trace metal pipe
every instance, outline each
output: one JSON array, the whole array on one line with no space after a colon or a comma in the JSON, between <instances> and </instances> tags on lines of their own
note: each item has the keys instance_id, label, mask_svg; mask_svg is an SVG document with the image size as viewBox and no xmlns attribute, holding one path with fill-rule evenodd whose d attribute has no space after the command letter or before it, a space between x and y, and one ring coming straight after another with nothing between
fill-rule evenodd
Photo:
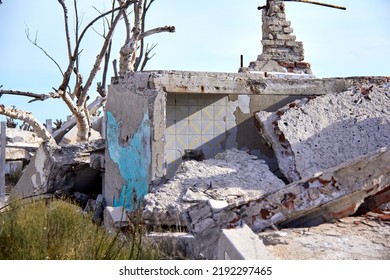
<instances>
[{"instance_id":1,"label":"metal pipe","mask_svg":"<svg viewBox=\"0 0 390 280\"><path fill-rule=\"evenodd\" d=\"M318 5L327 7L339 9L346 10L346 7L339 6L325 3L312 1L306 0L283 0L281 1L296 2L301 2L305 3Z\"/></svg>"}]
</instances>

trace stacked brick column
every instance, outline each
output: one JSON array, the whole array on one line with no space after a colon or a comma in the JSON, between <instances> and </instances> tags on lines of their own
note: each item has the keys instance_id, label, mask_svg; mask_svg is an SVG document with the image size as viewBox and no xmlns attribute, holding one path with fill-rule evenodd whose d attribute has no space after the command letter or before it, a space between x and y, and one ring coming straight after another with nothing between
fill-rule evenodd
<instances>
[{"instance_id":1,"label":"stacked brick column","mask_svg":"<svg viewBox=\"0 0 390 280\"><path fill-rule=\"evenodd\" d=\"M262 30L262 43L263 49L262 54L258 56L257 61L251 62L249 66L246 70L265 71L269 71L271 64L275 72L288 72L300 74L311 74L310 65L309 63L304 62L304 52L303 43L299 41L296 41L296 36L292 35L293 31L291 27L291 21L286 20L285 7L284 2L280 0L267 0L267 4L262 8L262 19L263 23ZM270 61L273 63L266 63Z\"/></svg>"}]
</instances>

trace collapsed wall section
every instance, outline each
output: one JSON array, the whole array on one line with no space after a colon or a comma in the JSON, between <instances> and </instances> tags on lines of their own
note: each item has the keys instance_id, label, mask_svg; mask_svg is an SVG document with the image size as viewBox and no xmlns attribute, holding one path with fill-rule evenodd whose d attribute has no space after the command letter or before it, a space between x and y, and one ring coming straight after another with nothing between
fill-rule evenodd
<instances>
[{"instance_id":1,"label":"collapsed wall section","mask_svg":"<svg viewBox=\"0 0 390 280\"><path fill-rule=\"evenodd\" d=\"M381 147L390 147L390 91L387 83L379 83L352 87L348 90L340 93L332 93L322 96L302 99L291 103L273 113L262 111L254 114L262 136L272 147L276 154L280 169L288 180L292 182L311 175L373 151Z\"/></svg>"}]
</instances>

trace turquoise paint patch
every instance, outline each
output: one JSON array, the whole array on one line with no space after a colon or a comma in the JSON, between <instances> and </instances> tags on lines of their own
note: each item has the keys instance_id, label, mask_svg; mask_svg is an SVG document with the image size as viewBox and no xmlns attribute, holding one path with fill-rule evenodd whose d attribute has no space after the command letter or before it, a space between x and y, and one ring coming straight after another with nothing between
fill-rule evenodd
<instances>
[{"instance_id":1,"label":"turquoise paint patch","mask_svg":"<svg viewBox=\"0 0 390 280\"><path fill-rule=\"evenodd\" d=\"M120 196L118 200L114 197L113 206L123 206L130 210L134 210L148 192L149 182L149 168L151 161L150 137L151 133L149 118L147 113L144 113L142 121L131 139L129 139L125 146L119 143L120 134L119 123L111 112L107 111L107 143L110 159L117 164L120 173L126 183L122 188Z\"/></svg>"}]
</instances>

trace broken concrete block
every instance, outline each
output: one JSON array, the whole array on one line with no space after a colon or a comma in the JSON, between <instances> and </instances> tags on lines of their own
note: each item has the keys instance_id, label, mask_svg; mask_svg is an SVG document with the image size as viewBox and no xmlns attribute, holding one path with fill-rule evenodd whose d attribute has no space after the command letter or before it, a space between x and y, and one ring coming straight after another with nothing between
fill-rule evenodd
<instances>
[{"instance_id":1,"label":"broken concrete block","mask_svg":"<svg viewBox=\"0 0 390 280\"><path fill-rule=\"evenodd\" d=\"M365 199L388 188L390 184L390 149L382 148L374 152L312 176L290 184L283 188L268 192L248 200L230 202L228 206L218 212L213 212L208 202L201 202L192 205L185 210L183 215L188 229L199 242L202 251L209 252L216 243L223 228L235 228L245 223L254 231L258 232L277 224L299 226L308 224L313 225L345 217L353 214Z\"/></svg>"},{"instance_id":2,"label":"broken concrete block","mask_svg":"<svg viewBox=\"0 0 390 280\"><path fill-rule=\"evenodd\" d=\"M119 207L115 207L107 206L104 210L104 225L107 231L114 233L121 229L122 228L130 226L130 222L126 212L125 208L121 206Z\"/></svg>"},{"instance_id":3,"label":"broken concrete block","mask_svg":"<svg viewBox=\"0 0 390 280\"><path fill-rule=\"evenodd\" d=\"M223 229L221 236L219 240L217 248L216 259L223 260L257 260L264 259L270 260L275 259L258 237L248 226L244 224L243 226L237 228L231 229Z\"/></svg>"},{"instance_id":4,"label":"broken concrete block","mask_svg":"<svg viewBox=\"0 0 390 280\"><path fill-rule=\"evenodd\" d=\"M327 94L323 96L303 99L289 104L273 113L262 111L255 114L255 118L261 135L269 145L271 145L277 157L280 169L287 179L291 182L310 176L316 173L341 164L345 162L369 153L381 147L390 147L390 109L388 105L390 101L390 89L385 86L372 85L369 93L363 94L362 88L356 87L341 93Z\"/></svg>"},{"instance_id":5,"label":"broken concrete block","mask_svg":"<svg viewBox=\"0 0 390 280\"><path fill-rule=\"evenodd\" d=\"M145 196L144 203L143 217L146 223L153 225L164 225L175 226L184 224L183 215L184 211L190 206L203 201L215 212L222 210L225 206L256 198L265 195L269 192L283 188L286 185L270 171L268 165L262 160L244 151L240 151L236 149L232 149L217 155L214 159L210 159L199 162L197 161L186 161L182 163L173 179L164 184L155 187L150 190L150 193Z\"/></svg>"}]
</instances>

